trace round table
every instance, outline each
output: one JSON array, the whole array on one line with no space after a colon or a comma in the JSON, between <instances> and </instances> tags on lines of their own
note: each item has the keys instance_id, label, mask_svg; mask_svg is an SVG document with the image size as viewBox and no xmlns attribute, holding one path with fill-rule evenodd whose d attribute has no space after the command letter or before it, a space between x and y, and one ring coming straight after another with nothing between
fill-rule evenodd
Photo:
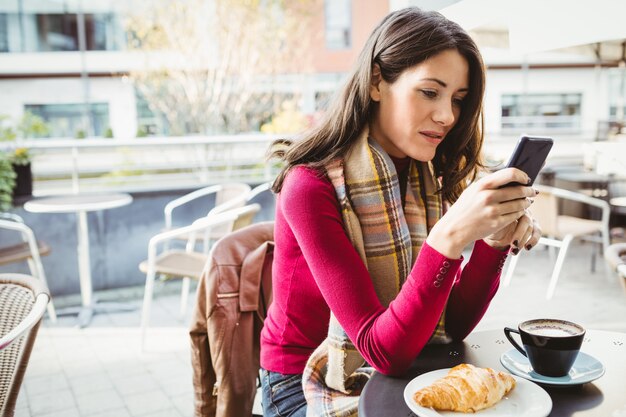
<instances>
[{"instance_id":1,"label":"round table","mask_svg":"<svg viewBox=\"0 0 626 417\"><path fill-rule=\"evenodd\" d=\"M122 193L114 194L84 194L48 197L30 200L24 204L24 209L29 212L38 213L76 213L77 219L78 244L77 249L82 307L78 309L67 309L57 312L57 315L78 313L79 326L84 327L89 323L93 314L99 311L124 310L129 308L118 305L96 305L97 301L93 299L93 295L89 247L89 237L87 217L87 212L97 211L115 208L130 204L133 200L131 195Z\"/></svg>"},{"instance_id":2,"label":"round table","mask_svg":"<svg viewBox=\"0 0 626 417\"><path fill-rule=\"evenodd\" d=\"M556 173L556 179L571 184L574 191L586 192L593 197L601 198L607 196L608 187L611 177L607 175L598 174L593 172L569 172L565 173Z\"/></svg>"},{"instance_id":3,"label":"round table","mask_svg":"<svg viewBox=\"0 0 626 417\"><path fill-rule=\"evenodd\" d=\"M505 338L502 330L472 332L464 341L446 345L429 345L424 349L404 377L388 377L376 372L365 386L360 398L359 409L359 417L385 417L414 416L404 401L403 392L406 385L416 376L433 370L452 367L464 363L506 371L500 363L500 356L513 347ZM581 351L591 355L603 363L606 368L606 373L598 379L586 384L568 387L544 387L552 399L553 404L550 416L602 417L626 415L626 333L592 330L587 330Z\"/></svg>"},{"instance_id":4,"label":"round table","mask_svg":"<svg viewBox=\"0 0 626 417\"><path fill-rule=\"evenodd\" d=\"M626 197L615 197L610 199L610 203L612 206L616 206L622 208L626 208Z\"/></svg>"}]
</instances>

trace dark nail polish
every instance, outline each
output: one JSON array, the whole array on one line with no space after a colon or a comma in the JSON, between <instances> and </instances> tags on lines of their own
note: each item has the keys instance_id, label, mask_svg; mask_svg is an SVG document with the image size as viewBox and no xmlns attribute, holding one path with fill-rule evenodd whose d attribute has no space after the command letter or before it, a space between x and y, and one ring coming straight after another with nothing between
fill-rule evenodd
<instances>
[{"instance_id":1,"label":"dark nail polish","mask_svg":"<svg viewBox=\"0 0 626 417\"><path fill-rule=\"evenodd\" d=\"M541 192L539 190L535 189L534 192L535 190L535 195L537 195Z\"/></svg>"},{"instance_id":2,"label":"dark nail polish","mask_svg":"<svg viewBox=\"0 0 626 417\"><path fill-rule=\"evenodd\" d=\"M534 200L532 199L530 199L530 204L533 204L534 202Z\"/></svg>"},{"instance_id":3,"label":"dark nail polish","mask_svg":"<svg viewBox=\"0 0 626 417\"><path fill-rule=\"evenodd\" d=\"M532 249L532 247L529 243L527 246L526 244L526 250L528 250L528 251Z\"/></svg>"},{"instance_id":4,"label":"dark nail polish","mask_svg":"<svg viewBox=\"0 0 626 417\"><path fill-rule=\"evenodd\" d=\"M528 178L527 183L529 186L531 184L531 180L532 179Z\"/></svg>"},{"instance_id":5,"label":"dark nail polish","mask_svg":"<svg viewBox=\"0 0 626 417\"><path fill-rule=\"evenodd\" d=\"M515 248L514 248L511 250L514 255L517 255L519 253L519 249Z\"/></svg>"},{"instance_id":6,"label":"dark nail polish","mask_svg":"<svg viewBox=\"0 0 626 417\"><path fill-rule=\"evenodd\" d=\"M519 243L518 240L514 240L513 243L513 244L515 247L519 247Z\"/></svg>"}]
</instances>

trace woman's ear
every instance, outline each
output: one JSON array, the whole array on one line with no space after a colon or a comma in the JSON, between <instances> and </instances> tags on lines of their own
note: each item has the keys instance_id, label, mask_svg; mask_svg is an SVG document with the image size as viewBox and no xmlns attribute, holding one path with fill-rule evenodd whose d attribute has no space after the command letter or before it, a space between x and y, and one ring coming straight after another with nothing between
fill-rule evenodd
<instances>
[{"instance_id":1,"label":"woman's ear","mask_svg":"<svg viewBox=\"0 0 626 417\"><path fill-rule=\"evenodd\" d=\"M374 101L379 103L381 96L380 89L380 85L382 78L380 67L377 63L372 66L372 73L370 87L370 98Z\"/></svg>"}]
</instances>

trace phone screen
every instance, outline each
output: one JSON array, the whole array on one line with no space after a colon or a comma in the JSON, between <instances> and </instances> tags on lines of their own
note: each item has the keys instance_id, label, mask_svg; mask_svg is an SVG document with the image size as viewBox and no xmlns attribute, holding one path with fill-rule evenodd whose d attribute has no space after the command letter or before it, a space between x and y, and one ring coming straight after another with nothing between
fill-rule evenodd
<instances>
[{"instance_id":1,"label":"phone screen","mask_svg":"<svg viewBox=\"0 0 626 417\"><path fill-rule=\"evenodd\" d=\"M552 147L553 143L552 138L546 137L540 137L522 136L518 142L509 162L506 168L514 167L523 171L531 178L530 186L534 183L538 174L542 168ZM506 186L513 185L527 185L527 184L510 183Z\"/></svg>"}]
</instances>

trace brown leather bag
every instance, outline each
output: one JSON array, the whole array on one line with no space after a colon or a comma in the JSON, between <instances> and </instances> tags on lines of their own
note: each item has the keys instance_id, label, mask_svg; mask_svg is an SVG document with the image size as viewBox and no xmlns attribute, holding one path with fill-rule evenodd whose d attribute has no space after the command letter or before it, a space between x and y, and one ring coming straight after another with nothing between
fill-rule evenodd
<instances>
[{"instance_id":1,"label":"brown leather bag","mask_svg":"<svg viewBox=\"0 0 626 417\"><path fill-rule=\"evenodd\" d=\"M217 242L211 252L211 256L199 281L196 304L190 329L193 378L195 398L195 416L240 417L250 416L257 386L256 381L259 371L260 335L267 308L271 301L271 278L273 254L273 222L265 222L251 225L230 234Z\"/></svg>"}]
</instances>

